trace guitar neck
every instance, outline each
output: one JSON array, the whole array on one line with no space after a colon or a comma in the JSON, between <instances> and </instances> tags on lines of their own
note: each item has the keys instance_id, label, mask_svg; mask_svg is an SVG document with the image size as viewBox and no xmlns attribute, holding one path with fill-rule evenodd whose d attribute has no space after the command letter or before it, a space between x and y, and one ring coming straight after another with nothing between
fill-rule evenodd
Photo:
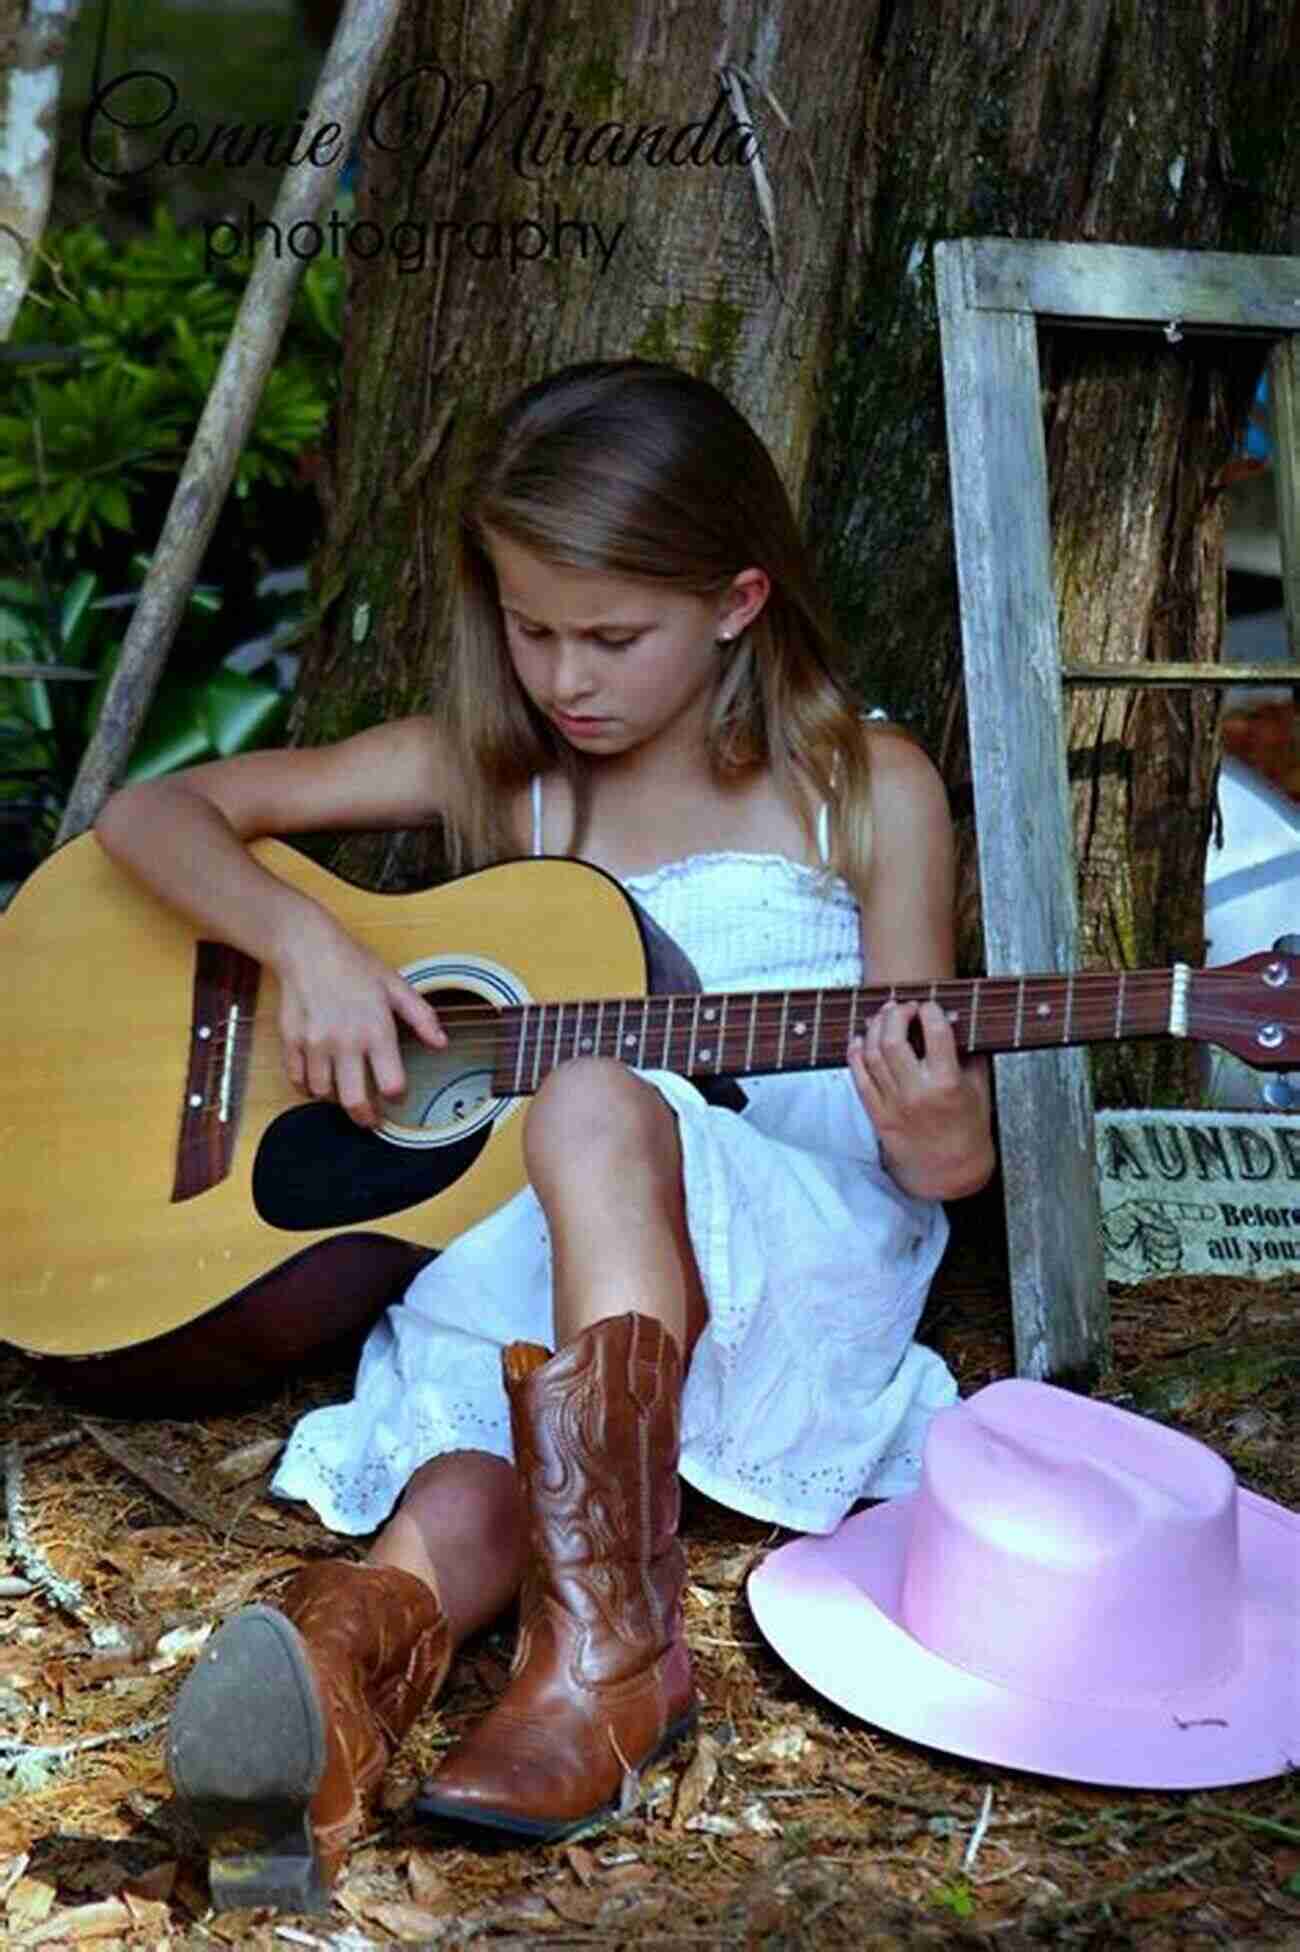
<instances>
[{"instance_id":1,"label":"guitar neck","mask_svg":"<svg viewBox=\"0 0 1300 1952\"><path fill-rule=\"evenodd\" d=\"M637 1068L663 1068L689 1077L738 1076L842 1066L851 1037L865 1032L873 1016L889 1001L935 1001L948 1014L960 1053L970 1054L1119 1041L1152 1035L1188 1035L1187 1001L1192 972L1183 964L1165 970L985 978L835 989L795 989L572 1000L517 1006L501 1011L493 1089L508 1095L530 1094L557 1065L581 1054L615 1058Z\"/></svg>"}]
</instances>

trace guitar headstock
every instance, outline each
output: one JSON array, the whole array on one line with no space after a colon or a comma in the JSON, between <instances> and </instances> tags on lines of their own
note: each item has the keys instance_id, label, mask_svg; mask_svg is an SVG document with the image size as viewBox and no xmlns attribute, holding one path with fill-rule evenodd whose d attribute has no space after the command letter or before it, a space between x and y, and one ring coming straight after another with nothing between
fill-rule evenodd
<instances>
[{"instance_id":1,"label":"guitar headstock","mask_svg":"<svg viewBox=\"0 0 1300 1952\"><path fill-rule=\"evenodd\" d=\"M1275 1070L1300 1068L1300 955L1275 950L1257 953L1230 964L1192 972L1187 1015L1188 1033L1224 1049L1256 1068Z\"/></svg>"}]
</instances>

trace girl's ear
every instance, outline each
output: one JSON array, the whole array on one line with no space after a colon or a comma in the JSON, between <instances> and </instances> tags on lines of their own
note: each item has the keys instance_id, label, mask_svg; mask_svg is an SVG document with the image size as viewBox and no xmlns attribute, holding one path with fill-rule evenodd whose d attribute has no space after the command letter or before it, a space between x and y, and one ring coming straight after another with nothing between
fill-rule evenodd
<instances>
[{"instance_id":1,"label":"girl's ear","mask_svg":"<svg viewBox=\"0 0 1300 1952\"><path fill-rule=\"evenodd\" d=\"M770 579L762 569L755 566L744 569L733 578L723 600L726 607L715 633L720 646L734 640L759 614L767 601L771 588Z\"/></svg>"}]
</instances>

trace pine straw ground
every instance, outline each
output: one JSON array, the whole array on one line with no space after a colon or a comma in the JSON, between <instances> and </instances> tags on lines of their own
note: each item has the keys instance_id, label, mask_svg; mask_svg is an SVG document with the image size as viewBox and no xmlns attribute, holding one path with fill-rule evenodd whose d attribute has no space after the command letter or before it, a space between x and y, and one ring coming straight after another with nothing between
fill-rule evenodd
<instances>
[{"instance_id":1,"label":"pine straw ground","mask_svg":"<svg viewBox=\"0 0 1300 1952\"><path fill-rule=\"evenodd\" d=\"M253 1596L271 1597L297 1557L337 1545L309 1516L265 1503L267 1453L305 1409L348 1393L347 1372L306 1381L256 1409L197 1421L104 1424L113 1458L16 1358L0 1352L0 1427L19 1444L22 1502L31 1542L85 1591L80 1621L38 1591L0 1604L0 1875L0 1942L14 1948L96 1943L155 1948L420 1945L443 1948L598 1947L889 1948L930 1944L997 1948L1300 1946L1300 1775L1204 1794L1099 1790L967 1762L876 1732L814 1694L765 1646L746 1608L744 1576L779 1533L696 1499L687 1500L688 1616L701 1693L700 1737L642 1783L640 1805L620 1823L573 1845L520 1849L440 1837L409 1812L418 1779L501 1686L510 1654L508 1627L464 1652L443 1698L398 1756L374 1832L355 1848L327 1918L210 1912L203 1860L191 1847L163 1770L161 1729L203 1627ZM1114 1291L1115 1366L1097 1393L1142 1402L1143 1377L1182 1373L1184 1356L1263 1347L1274 1359L1243 1376L1212 1364L1160 1397L1158 1413L1226 1454L1244 1484L1300 1510L1300 1298L1292 1285L1181 1279ZM921 1332L950 1362L964 1394L1013 1370L1005 1279L969 1239L942 1273ZM252 1445L255 1476L236 1482L215 1469ZM39 1749L80 1745L53 1764Z\"/></svg>"}]
</instances>

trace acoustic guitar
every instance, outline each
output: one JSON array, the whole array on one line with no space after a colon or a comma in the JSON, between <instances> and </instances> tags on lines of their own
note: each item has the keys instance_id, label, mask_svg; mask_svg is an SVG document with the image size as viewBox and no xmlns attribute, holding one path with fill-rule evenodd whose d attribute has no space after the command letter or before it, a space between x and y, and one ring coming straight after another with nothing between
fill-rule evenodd
<instances>
[{"instance_id":1,"label":"acoustic guitar","mask_svg":"<svg viewBox=\"0 0 1300 1952\"><path fill-rule=\"evenodd\" d=\"M948 1011L961 1051L998 1052L1171 1034L1209 1040L1264 1068L1300 1066L1300 958L1264 952L1223 968L1005 977L841 989L703 993L686 957L610 875L576 860L522 859L467 874L425 893L386 896L357 889L275 840L255 843L260 863L329 909L345 928L432 998L450 1040L444 1052L402 1035L407 1091L376 1131L359 1129L336 1104L304 1100L284 1077L274 975L237 950L208 940L112 864L91 834L60 848L18 891L0 927L0 1337L35 1359L59 1386L101 1404L135 1407L143 1394L173 1409L296 1372L309 1357L357 1337L437 1250L523 1187L522 1107L556 1065L585 1053L685 1075L720 1102L742 1105L745 1075L842 1066L849 1039L889 997L935 999Z\"/></svg>"}]
</instances>

